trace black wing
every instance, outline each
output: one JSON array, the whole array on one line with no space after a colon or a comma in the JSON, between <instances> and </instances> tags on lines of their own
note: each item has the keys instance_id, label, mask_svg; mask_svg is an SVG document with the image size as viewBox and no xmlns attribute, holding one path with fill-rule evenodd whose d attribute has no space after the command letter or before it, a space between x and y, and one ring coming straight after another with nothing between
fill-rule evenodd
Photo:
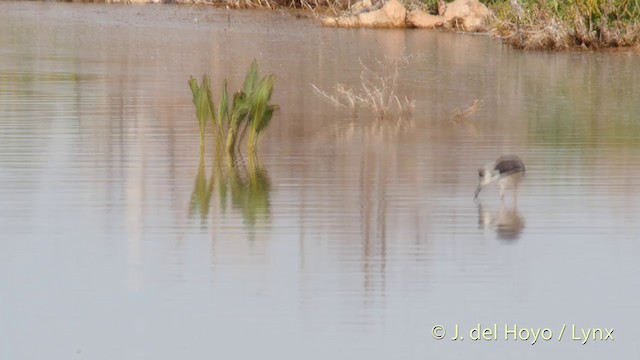
<instances>
[{"instance_id":1,"label":"black wing","mask_svg":"<svg viewBox=\"0 0 640 360\"><path fill-rule=\"evenodd\" d=\"M525 165L519 157L515 155L509 155L500 157L496 162L495 169L499 174L503 175L507 175L511 173L520 172L525 172Z\"/></svg>"}]
</instances>

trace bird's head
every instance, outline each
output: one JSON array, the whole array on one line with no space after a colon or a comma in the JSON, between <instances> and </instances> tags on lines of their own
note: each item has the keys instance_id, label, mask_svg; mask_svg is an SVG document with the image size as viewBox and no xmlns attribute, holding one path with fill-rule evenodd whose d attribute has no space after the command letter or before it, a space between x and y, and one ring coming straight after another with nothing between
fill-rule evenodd
<instances>
[{"instance_id":1,"label":"bird's head","mask_svg":"<svg viewBox=\"0 0 640 360\"><path fill-rule=\"evenodd\" d=\"M477 198L478 194L479 194L483 187L491 183L492 181L493 175L492 168L492 164L488 164L488 165L478 169L478 184L475 193L474 198Z\"/></svg>"}]
</instances>

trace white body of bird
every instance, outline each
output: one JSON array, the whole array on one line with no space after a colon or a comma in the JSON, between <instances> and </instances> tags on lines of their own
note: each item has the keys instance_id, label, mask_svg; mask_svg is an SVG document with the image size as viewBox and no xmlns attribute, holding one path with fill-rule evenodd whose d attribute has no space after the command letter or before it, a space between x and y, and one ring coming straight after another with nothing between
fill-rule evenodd
<instances>
[{"instance_id":1,"label":"white body of bird","mask_svg":"<svg viewBox=\"0 0 640 360\"><path fill-rule=\"evenodd\" d=\"M481 190L485 187L493 183L497 183L500 187L500 196L502 200L505 194L505 190L509 189L513 189L514 193L514 199L517 195L517 188L519 184L523 179L526 171L525 165L519 157L515 155L507 155L499 158L494 162L487 164L482 168L478 169L479 181L474 197L477 198Z\"/></svg>"}]
</instances>

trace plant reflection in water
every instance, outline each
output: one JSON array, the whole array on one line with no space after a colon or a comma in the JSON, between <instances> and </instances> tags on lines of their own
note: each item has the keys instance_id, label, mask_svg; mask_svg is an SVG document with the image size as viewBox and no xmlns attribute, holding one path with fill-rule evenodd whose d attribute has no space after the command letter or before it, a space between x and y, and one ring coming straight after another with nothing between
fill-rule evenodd
<instances>
[{"instance_id":1,"label":"plant reflection in water","mask_svg":"<svg viewBox=\"0 0 640 360\"><path fill-rule=\"evenodd\" d=\"M237 156L229 155L221 151L215 153L211 174L207 179L205 161L205 153L201 149L199 164L190 201L189 210L190 218L199 215L202 225L205 226L212 206L212 199L217 198L219 205L219 209L223 214L231 210L239 211L248 229L253 230L260 223L268 224L270 217L270 202L269 197L271 186L267 171L262 165L256 153L250 153L245 160L241 154Z\"/></svg>"}]
</instances>

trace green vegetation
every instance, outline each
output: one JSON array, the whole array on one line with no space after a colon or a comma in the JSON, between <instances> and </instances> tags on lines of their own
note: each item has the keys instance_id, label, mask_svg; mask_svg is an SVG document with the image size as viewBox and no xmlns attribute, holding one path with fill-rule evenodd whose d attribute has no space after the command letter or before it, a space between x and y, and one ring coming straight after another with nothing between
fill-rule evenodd
<instances>
[{"instance_id":1,"label":"green vegetation","mask_svg":"<svg viewBox=\"0 0 640 360\"><path fill-rule=\"evenodd\" d=\"M506 43L519 48L532 49L563 49L575 46L580 46L588 48L599 48L637 45L640 41L640 0L492 0L484 2L493 9L495 16L491 24L492 30L502 36Z\"/></svg>"},{"instance_id":2,"label":"green vegetation","mask_svg":"<svg viewBox=\"0 0 640 360\"><path fill-rule=\"evenodd\" d=\"M637 46L640 42L640 0L478 0L494 11L489 23L490 32L499 36L508 44L518 48L531 49L564 49L578 46L593 49L626 46ZM444 0L402 0L410 9L415 2L433 14L438 14L438 7L443 5Z\"/></svg>"},{"instance_id":3,"label":"green vegetation","mask_svg":"<svg viewBox=\"0 0 640 360\"><path fill-rule=\"evenodd\" d=\"M200 83L192 77L188 82L192 92L200 134L200 160L189 207L191 216L198 212L203 224L210 213L211 201L217 194L220 212L226 212L229 206L240 211L246 223L252 231L259 219L269 219L269 203L270 181L256 154L259 141L272 118L277 106L269 103L272 95L275 77L272 73L260 79L257 62L254 60L249 68L241 90L236 91L230 103L226 79L222 84L220 97L216 109L212 95L210 77L204 74ZM211 175L207 178L205 164L205 136L208 123L210 124L215 142L215 156ZM247 133L248 163L244 163L239 147Z\"/></svg>"},{"instance_id":4,"label":"green vegetation","mask_svg":"<svg viewBox=\"0 0 640 360\"><path fill-rule=\"evenodd\" d=\"M201 151L204 147L205 131L207 122L211 119L213 123L213 107L211 103L210 78L206 75L204 75L200 86L195 79L191 78L188 82L193 94L193 102L196 108L196 117L198 122L200 133L200 145Z\"/></svg>"},{"instance_id":5,"label":"green vegetation","mask_svg":"<svg viewBox=\"0 0 640 360\"><path fill-rule=\"evenodd\" d=\"M638 46L640 42L640 0L478 0L493 11L494 16L489 20L489 28L491 33L500 37L508 44L517 48L530 49L565 49L578 46L591 49L630 46ZM399 0L409 9L421 8L435 15L441 12L445 4L454 0ZM337 2L333 6L335 12L336 6ZM374 5L378 1L373 0Z\"/></svg>"},{"instance_id":6,"label":"green vegetation","mask_svg":"<svg viewBox=\"0 0 640 360\"><path fill-rule=\"evenodd\" d=\"M227 81L223 82L220 99L218 103L218 112L216 113L210 87L210 78L207 74L203 75L200 85L192 76L189 80L189 85L191 89L200 131L200 145L203 149L207 123L211 124L216 144L216 151L221 150L226 133L225 147L228 154L233 155L239 150L239 146L249 128L249 138L247 142L248 153L254 153L257 149L257 145L269 123L277 106L269 103L273 90L275 75L271 74L259 79L258 63L254 60L250 66L244 81L243 88L235 93L230 108L228 100Z\"/></svg>"}]
</instances>

